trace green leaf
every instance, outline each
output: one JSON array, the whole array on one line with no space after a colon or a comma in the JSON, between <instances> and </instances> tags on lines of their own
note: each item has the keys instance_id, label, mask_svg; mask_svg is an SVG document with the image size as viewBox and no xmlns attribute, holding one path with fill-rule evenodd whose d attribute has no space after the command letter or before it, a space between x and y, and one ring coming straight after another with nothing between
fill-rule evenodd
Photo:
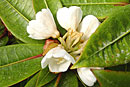
<instances>
[{"instance_id":1,"label":"green leaf","mask_svg":"<svg viewBox=\"0 0 130 87\"><path fill-rule=\"evenodd\" d=\"M29 20L31 20L35 18L35 14L32 3L32 0L6 0L4 1L8 1L6 2L13 6L13 8L17 10L18 12L23 14L23 16Z\"/></svg>"},{"instance_id":2,"label":"green leaf","mask_svg":"<svg viewBox=\"0 0 130 87\"><path fill-rule=\"evenodd\" d=\"M41 87L56 87L53 85L55 85L57 78L56 78L47 84Z\"/></svg>"},{"instance_id":3,"label":"green leaf","mask_svg":"<svg viewBox=\"0 0 130 87\"><path fill-rule=\"evenodd\" d=\"M3 46L5 46L8 42L8 36L4 36L0 38L0 47ZM0 23L0 37L4 32L4 28L3 30L4 26L3 25L2 27Z\"/></svg>"},{"instance_id":4,"label":"green leaf","mask_svg":"<svg viewBox=\"0 0 130 87\"><path fill-rule=\"evenodd\" d=\"M72 71L68 71L64 73L62 73L60 81L58 87L78 87L78 81L76 76Z\"/></svg>"},{"instance_id":5,"label":"green leaf","mask_svg":"<svg viewBox=\"0 0 130 87\"><path fill-rule=\"evenodd\" d=\"M60 0L38 0L40 1L36 0L33 0L34 9L37 14L38 11L42 11L40 10L44 8L49 8L54 16L56 16L57 10L60 8L62 8L62 4L61 4Z\"/></svg>"},{"instance_id":6,"label":"green leaf","mask_svg":"<svg viewBox=\"0 0 130 87\"><path fill-rule=\"evenodd\" d=\"M26 83L29 81L32 76L18 83L11 86L9 87L25 87Z\"/></svg>"},{"instance_id":7,"label":"green leaf","mask_svg":"<svg viewBox=\"0 0 130 87\"><path fill-rule=\"evenodd\" d=\"M47 66L46 68L42 70L33 77L25 86L26 87L40 87L48 83L54 79L57 75L50 72Z\"/></svg>"},{"instance_id":8,"label":"green leaf","mask_svg":"<svg viewBox=\"0 0 130 87\"><path fill-rule=\"evenodd\" d=\"M63 6L67 7L72 6L77 6L81 7L81 8L83 12L83 16L90 15L95 15L97 17L103 18L109 15L109 13L110 13L116 9L120 8L121 6L119 5L123 5L124 3L124 5L130 2L128 1L130 0L61 0L61 1L63 5Z\"/></svg>"},{"instance_id":9,"label":"green leaf","mask_svg":"<svg viewBox=\"0 0 130 87\"><path fill-rule=\"evenodd\" d=\"M61 28L61 27L57 21L56 14L56 13L58 9L63 7L63 6L67 7L66 6L68 7L74 5L81 7L81 8L83 11L83 16L90 15L88 14L94 15L98 17L104 18L105 17L109 15L108 13L110 13L116 9L121 8L121 6L113 6L116 5L124 5L128 3L130 1L128 0L114 0L116 1L110 0L105 1L103 0L88 0L90 1L84 0L33 0L33 3L36 14L39 11L41 11L41 9L46 8L48 7L51 11L55 19L58 29L61 33L61 35L64 35L65 33L65 29Z\"/></svg>"},{"instance_id":10,"label":"green leaf","mask_svg":"<svg viewBox=\"0 0 130 87\"><path fill-rule=\"evenodd\" d=\"M33 0L33 5L35 12L36 13L40 11L44 8L46 8L45 0Z\"/></svg>"},{"instance_id":11,"label":"green leaf","mask_svg":"<svg viewBox=\"0 0 130 87\"><path fill-rule=\"evenodd\" d=\"M130 60L130 54L129 56L130 48L130 18L129 20L130 14L130 5L129 5L116 11L103 22L98 28L94 34L90 37L82 54L77 62L72 68L87 67L107 67L114 66L122 64L125 64L129 62Z\"/></svg>"},{"instance_id":12,"label":"green leaf","mask_svg":"<svg viewBox=\"0 0 130 87\"><path fill-rule=\"evenodd\" d=\"M0 16L5 25L12 34L17 38L26 43L44 43L41 41L34 40L30 38L29 38L27 33L26 28L28 24L28 23L32 18L33 20L35 16L32 5L32 0L0 0Z\"/></svg>"},{"instance_id":13,"label":"green leaf","mask_svg":"<svg viewBox=\"0 0 130 87\"><path fill-rule=\"evenodd\" d=\"M4 29L4 25L2 23L0 19L0 30Z\"/></svg>"},{"instance_id":14,"label":"green leaf","mask_svg":"<svg viewBox=\"0 0 130 87\"><path fill-rule=\"evenodd\" d=\"M58 29L61 33L61 35L64 35L66 31L64 30L66 29L61 28L57 20L56 15L58 9L63 7L60 0L33 0L34 9L36 13L39 11L41 11L41 9L48 8L50 9L53 15Z\"/></svg>"},{"instance_id":15,"label":"green leaf","mask_svg":"<svg viewBox=\"0 0 130 87\"><path fill-rule=\"evenodd\" d=\"M99 82L101 87L130 87L130 83L129 85L130 79L130 72L120 72L105 70L93 70L94 73Z\"/></svg>"},{"instance_id":16,"label":"green leaf","mask_svg":"<svg viewBox=\"0 0 130 87\"><path fill-rule=\"evenodd\" d=\"M104 68L107 70L118 71L129 71L130 67L129 68L129 63L127 64L120 65L116 66L108 67Z\"/></svg>"},{"instance_id":17,"label":"green leaf","mask_svg":"<svg viewBox=\"0 0 130 87\"><path fill-rule=\"evenodd\" d=\"M77 83L79 84L79 87L85 87L81 82ZM87 86L86 85L86 87L87 87Z\"/></svg>"},{"instance_id":18,"label":"green leaf","mask_svg":"<svg viewBox=\"0 0 130 87\"><path fill-rule=\"evenodd\" d=\"M0 47L3 46L5 46L6 45L8 41L8 37L6 36L0 39Z\"/></svg>"},{"instance_id":19,"label":"green leaf","mask_svg":"<svg viewBox=\"0 0 130 87\"><path fill-rule=\"evenodd\" d=\"M32 43L32 45L26 44L20 45L20 44L18 45L12 45L8 46L0 47L0 87L5 87L10 86L19 82L29 77L41 69L41 65L40 63L42 58L31 59L31 60L26 61L22 61L22 60L30 57L35 56L39 54L43 53L43 46L42 44L36 45L38 44L33 45ZM18 62L21 61L23 62Z\"/></svg>"}]
</instances>

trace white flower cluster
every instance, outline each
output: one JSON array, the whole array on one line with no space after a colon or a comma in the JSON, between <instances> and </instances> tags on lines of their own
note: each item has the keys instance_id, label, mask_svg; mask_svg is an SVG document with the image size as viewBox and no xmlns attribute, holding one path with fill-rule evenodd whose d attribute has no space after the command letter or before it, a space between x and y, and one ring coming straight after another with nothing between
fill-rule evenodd
<instances>
[{"instance_id":1,"label":"white flower cluster","mask_svg":"<svg viewBox=\"0 0 130 87\"><path fill-rule=\"evenodd\" d=\"M59 9L57 13L57 19L59 23L62 27L68 31L70 29L74 31L81 32L83 33L83 35L81 39L85 42L96 30L97 28L100 24L99 20L94 16L93 15L89 15L83 18L82 22L81 23L82 15L82 11L80 7L74 6L72 6L68 8L64 7ZM58 31L52 14L49 9L42 9L42 11L38 12L36 15L36 20L32 20L30 21L28 26L27 27L27 32L29 33L29 37L39 40L43 39L47 39L51 37L53 38L57 38L60 36ZM62 72L66 72L72 62L73 65L75 62L74 58L67 52L66 51L61 45L57 46L58 47L53 48L46 54L41 62L42 69L43 68L44 68L48 65L51 72L58 72L56 73ZM84 67L82 68L78 68L77 71L79 75L79 76L84 83L89 86L93 86L96 81L96 78L92 72L92 71L90 70L95 68L88 67ZM100 68L99 68L97 69L102 69Z\"/></svg>"}]
</instances>

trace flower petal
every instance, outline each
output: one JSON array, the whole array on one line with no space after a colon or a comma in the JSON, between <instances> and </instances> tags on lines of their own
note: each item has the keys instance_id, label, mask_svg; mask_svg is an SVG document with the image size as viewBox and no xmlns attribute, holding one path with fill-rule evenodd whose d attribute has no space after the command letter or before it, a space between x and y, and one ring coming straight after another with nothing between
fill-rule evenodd
<instances>
[{"instance_id":1,"label":"flower petal","mask_svg":"<svg viewBox=\"0 0 130 87\"><path fill-rule=\"evenodd\" d=\"M41 62L41 67L44 69L49 63L50 58L52 58L53 54L52 56L53 52L53 50L50 50L43 58Z\"/></svg>"},{"instance_id":2,"label":"flower petal","mask_svg":"<svg viewBox=\"0 0 130 87\"><path fill-rule=\"evenodd\" d=\"M67 53L62 47L58 46L52 49L53 51L53 57L57 58L58 57L65 57L63 56Z\"/></svg>"},{"instance_id":3,"label":"flower petal","mask_svg":"<svg viewBox=\"0 0 130 87\"><path fill-rule=\"evenodd\" d=\"M84 41L88 39L96 30L97 28L100 24L99 20L94 16L93 15L89 15L85 17L78 28L79 33L80 32L83 32L85 34L82 36L82 40L84 40Z\"/></svg>"},{"instance_id":4,"label":"flower petal","mask_svg":"<svg viewBox=\"0 0 130 87\"><path fill-rule=\"evenodd\" d=\"M67 70L69 67L71 63L71 61L66 60L65 59L63 63L59 63L59 64L53 59L55 58L51 58L50 62L49 63L49 68L51 72L55 72L60 73L58 72L63 72L67 71Z\"/></svg>"},{"instance_id":5,"label":"flower petal","mask_svg":"<svg viewBox=\"0 0 130 87\"><path fill-rule=\"evenodd\" d=\"M67 53L64 57L65 59L72 62L73 65L75 62L74 58L69 54Z\"/></svg>"},{"instance_id":6,"label":"flower petal","mask_svg":"<svg viewBox=\"0 0 130 87\"><path fill-rule=\"evenodd\" d=\"M53 17L49 9L42 9L42 11L39 11L36 15L36 20L34 20L30 21L28 26L27 27L27 31L30 35L28 36L31 37L31 38L41 40L42 39L46 39L50 37L51 37L55 38L59 36L59 32L57 30L56 25L54 21Z\"/></svg>"},{"instance_id":7,"label":"flower petal","mask_svg":"<svg viewBox=\"0 0 130 87\"><path fill-rule=\"evenodd\" d=\"M43 69L48 65L49 61L46 57L43 57L42 61L41 62L41 66Z\"/></svg>"},{"instance_id":8,"label":"flower petal","mask_svg":"<svg viewBox=\"0 0 130 87\"><path fill-rule=\"evenodd\" d=\"M44 57L42 61L41 60L41 64L42 68L45 68L45 66L49 65L49 68L51 72L63 72L67 71L67 70L69 67L71 63L75 63L75 61L73 57L64 50L61 46L62 45L60 45L56 47L51 49Z\"/></svg>"},{"instance_id":9,"label":"flower petal","mask_svg":"<svg viewBox=\"0 0 130 87\"><path fill-rule=\"evenodd\" d=\"M82 9L81 11L80 7L74 6L72 6L68 8L65 7L61 8L57 11L57 19L60 25L67 30L70 28L74 30L74 32L77 28L81 20L82 16Z\"/></svg>"},{"instance_id":10,"label":"flower petal","mask_svg":"<svg viewBox=\"0 0 130 87\"><path fill-rule=\"evenodd\" d=\"M73 65L75 62L74 58L69 54L62 48L59 46L55 47L57 48L53 48L53 53L54 51L53 56L55 58L62 57L67 60L72 62Z\"/></svg>"},{"instance_id":11,"label":"flower petal","mask_svg":"<svg viewBox=\"0 0 130 87\"><path fill-rule=\"evenodd\" d=\"M91 71L90 68L82 67L84 68L78 68L77 71L79 76L84 83L89 86L93 86L96 81L96 77L94 75Z\"/></svg>"}]
</instances>

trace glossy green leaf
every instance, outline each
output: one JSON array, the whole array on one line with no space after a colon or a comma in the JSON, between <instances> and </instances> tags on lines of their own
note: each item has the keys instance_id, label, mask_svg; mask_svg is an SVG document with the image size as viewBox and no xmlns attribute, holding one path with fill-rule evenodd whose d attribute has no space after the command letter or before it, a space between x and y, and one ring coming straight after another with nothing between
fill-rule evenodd
<instances>
[{"instance_id":1,"label":"glossy green leaf","mask_svg":"<svg viewBox=\"0 0 130 87\"><path fill-rule=\"evenodd\" d=\"M93 70L94 73L99 82L101 87L130 87L130 82L129 84L130 80L130 72L121 72L117 71L119 72L114 71L104 70Z\"/></svg>"},{"instance_id":2,"label":"glossy green leaf","mask_svg":"<svg viewBox=\"0 0 130 87\"><path fill-rule=\"evenodd\" d=\"M81 82L77 83L79 84L79 87L86 87L88 86L84 86Z\"/></svg>"},{"instance_id":3,"label":"glossy green leaf","mask_svg":"<svg viewBox=\"0 0 130 87\"><path fill-rule=\"evenodd\" d=\"M130 64L129 63L127 64L120 65L116 66L108 67L104 68L107 70L118 71L125 71L125 72L129 71L130 67L129 66Z\"/></svg>"},{"instance_id":4,"label":"glossy green leaf","mask_svg":"<svg viewBox=\"0 0 130 87\"><path fill-rule=\"evenodd\" d=\"M24 17L25 17L29 20L31 20L35 18L35 13L33 9L32 0L4 0L8 2L6 3L8 3L14 7L14 9L15 9L20 13L22 13Z\"/></svg>"},{"instance_id":5,"label":"glossy green leaf","mask_svg":"<svg viewBox=\"0 0 130 87\"><path fill-rule=\"evenodd\" d=\"M0 19L0 30L4 29L4 25L2 23Z\"/></svg>"},{"instance_id":6,"label":"glossy green leaf","mask_svg":"<svg viewBox=\"0 0 130 87\"><path fill-rule=\"evenodd\" d=\"M53 85L55 85L57 78L56 78L47 84L41 87L56 87Z\"/></svg>"},{"instance_id":7,"label":"glossy green leaf","mask_svg":"<svg viewBox=\"0 0 130 87\"><path fill-rule=\"evenodd\" d=\"M130 18L129 20L130 14L130 5L129 5L116 11L103 22L98 28L94 34L90 37L82 54L77 62L73 67L73 68L82 67L100 67L107 67L114 66L122 64L125 64L129 62L130 60Z\"/></svg>"},{"instance_id":8,"label":"glossy green leaf","mask_svg":"<svg viewBox=\"0 0 130 87\"><path fill-rule=\"evenodd\" d=\"M109 13L110 13L116 9L120 8L121 6L120 5L124 4L124 5L130 2L128 1L130 0L61 0L61 1L63 5L63 6L67 7L72 6L77 6L81 7L81 8L83 11L83 16L90 15L96 15L94 16L99 17L103 18L109 15ZM123 2L125 3L122 3Z\"/></svg>"},{"instance_id":9,"label":"glossy green leaf","mask_svg":"<svg viewBox=\"0 0 130 87\"><path fill-rule=\"evenodd\" d=\"M32 76L18 83L11 86L9 87L25 87L26 83L29 81Z\"/></svg>"},{"instance_id":10,"label":"glossy green leaf","mask_svg":"<svg viewBox=\"0 0 130 87\"><path fill-rule=\"evenodd\" d=\"M20 61L27 58L41 54L43 51L43 45L35 45L37 44L33 45L25 44L22 45L18 44L20 45L15 45L0 47L0 87L6 87L17 83L29 77L41 69L41 65L40 63L42 58L40 58L32 59L27 61L21 62L19 64L19 60Z\"/></svg>"},{"instance_id":11,"label":"glossy green leaf","mask_svg":"<svg viewBox=\"0 0 130 87\"><path fill-rule=\"evenodd\" d=\"M33 77L25 86L26 87L40 87L46 84L55 78L57 75L50 72L48 68L49 67L46 68L42 70Z\"/></svg>"},{"instance_id":12,"label":"glossy green leaf","mask_svg":"<svg viewBox=\"0 0 130 87\"><path fill-rule=\"evenodd\" d=\"M8 41L8 37L6 36L0 39L0 47L3 46L5 46L6 45Z\"/></svg>"},{"instance_id":13,"label":"glossy green leaf","mask_svg":"<svg viewBox=\"0 0 130 87\"><path fill-rule=\"evenodd\" d=\"M48 8L50 9L54 16L56 16L56 13L59 8L62 8L62 4L61 4L60 0L33 0L34 9L36 13L39 11L41 11L41 9L49 7Z\"/></svg>"},{"instance_id":14,"label":"glossy green leaf","mask_svg":"<svg viewBox=\"0 0 130 87\"><path fill-rule=\"evenodd\" d=\"M72 71L68 71L64 73L62 73L60 81L58 87L78 87L78 81L76 76Z\"/></svg>"},{"instance_id":15,"label":"glossy green leaf","mask_svg":"<svg viewBox=\"0 0 130 87\"><path fill-rule=\"evenodd\" d=\"M4 36L0 38L0 47L3 46L5 46L7 44L8 40L8 36ZM4 32L4 26L1 26L0 24L0 37Z\"/></svg>"},{"instance_id":16,"label":"glossy green leaf","mask_svg":"<svg viewBox=\"0 0 130 87\"><path fill-rule=\"evenodd\" d=\"M32 0L0 0L0 16L5 25L12 34L17 38L26 43L44 43L41 41L39 41L29 38L27 33L26 28L28 24L28 23L30 20L35 18L34 10L33 9L32 4Z\"/></svg>"},{"instance_id":17,"label":"glossy green leaf","mask_svg":"<svg viewBox=\"0 0 130 87\"><path fill-rule=\"evenodd\" d=\"M38 11L42 11L40 10L44 8L49 8L51 11L53 15L58 29L61 33L61 35L64 35L65 31L66 33L65 29L61 28L58 22L57 21L56 14L58 9L63 7L62 6L62 5L60 0L33 0L33 3L36 14Z\"/></svg>"}]
</instances>

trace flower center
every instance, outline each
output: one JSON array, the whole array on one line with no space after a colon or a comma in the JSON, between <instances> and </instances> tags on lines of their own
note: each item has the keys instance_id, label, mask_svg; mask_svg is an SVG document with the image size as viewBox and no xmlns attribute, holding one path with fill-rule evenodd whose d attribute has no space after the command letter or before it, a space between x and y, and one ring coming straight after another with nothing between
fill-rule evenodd
<instances>
[{"instance_id":1,"label":"flower center","mask_svg":"<svg viewBox=\"0 0 130 87\"><path fill-rule=\"evenodd\" d=\"M53 59L56 61L56 64L60 64L66 61L64 58L57 58Z\"/></svg>"},{"instance_id":2,"label":"flower center","mask_svg":"<svg viewBox=\"0 0 130 87\"><path fill-rule=\"evenodd\" d=\"M71 30L73 29L68 29L68 32L62 37L60 37L58 38L61 43L61 44L64 48L69 54L73 55L73 57L77 56L78 55L82 52L83 47L83 43L81 39L81 38L83 35L83 33L75 31Z\"/></svg>"}]
</instances>

